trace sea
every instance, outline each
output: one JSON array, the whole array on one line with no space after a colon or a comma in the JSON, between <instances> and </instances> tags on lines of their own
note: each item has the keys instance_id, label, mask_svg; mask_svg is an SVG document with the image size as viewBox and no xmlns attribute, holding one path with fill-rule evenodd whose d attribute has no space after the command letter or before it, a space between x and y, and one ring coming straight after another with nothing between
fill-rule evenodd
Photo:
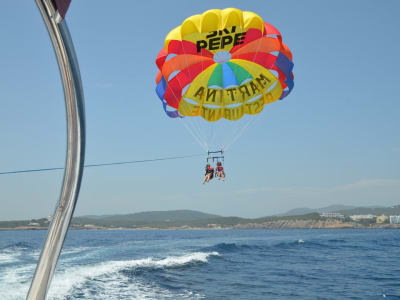
<instances>
[{"instance_id":1,"label":"sea","mask_svg":"<svg viewBox=\"0 0 400 300\"><path fill-rule=\"evenodd\" d=\"M243 299L400 299L400 230L386 229L326 229L284 230L73 230L69 231L48 295L48 299ZM0 300L25 299L47 231L0 231Z\"/></svg>"}]
</instances>

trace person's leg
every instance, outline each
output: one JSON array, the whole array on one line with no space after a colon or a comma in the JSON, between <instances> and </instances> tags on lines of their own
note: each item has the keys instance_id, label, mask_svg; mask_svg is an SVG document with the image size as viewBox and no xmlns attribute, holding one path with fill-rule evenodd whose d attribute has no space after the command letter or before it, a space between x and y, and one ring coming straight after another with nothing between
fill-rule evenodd
<instances>
[{"instance_id":1,"label":"person's leg","mask_svg":"<svg viewBox=\"0 0 400 300\"><path fill-rule=\"evenodd\" d=\"M207 173L203 182L203 185L206 181L207 183L210 179L210 172L208 175Z\"/></svg>"}]
</instances>

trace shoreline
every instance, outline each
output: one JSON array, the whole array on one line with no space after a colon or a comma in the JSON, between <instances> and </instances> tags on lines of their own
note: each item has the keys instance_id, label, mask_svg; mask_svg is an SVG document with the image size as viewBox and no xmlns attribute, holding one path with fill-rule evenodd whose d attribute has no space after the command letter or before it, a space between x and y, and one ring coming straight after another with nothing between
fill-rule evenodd
<instances>
[{"instance_id":1,"label":"shoreline","mask_svg":"<svg viewBox=\"0 0 400 300\"><path fill-rule=\"evenodd\" d=\"M189 230L261 230L277 230L300 229L350 229L369 229L373 230L378 229L400 229L400 224L373 224L369 226L365 226L358 224L344 224L339 224L323 226L306 226L276 226L277 224L266 226L263 224L239 224L234 226L216 227L192 227L188 226L170 227L137 227L133 228L127 227L109 227L95 226L91 227L77 226L71 226L68 230L104 230L108 231L123 230ZM48 227L28 226L22 226L18 227L8 228L4 227L0 227L0 231L12 231L35 230L48 230Z\"/></svg>"}]
</instances>

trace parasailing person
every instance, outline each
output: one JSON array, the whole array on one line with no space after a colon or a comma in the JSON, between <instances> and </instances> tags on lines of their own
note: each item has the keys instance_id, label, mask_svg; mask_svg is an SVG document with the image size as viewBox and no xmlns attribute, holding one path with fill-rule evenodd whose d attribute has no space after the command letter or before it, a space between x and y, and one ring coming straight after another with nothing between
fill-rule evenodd
<instances>
[{"instance_id":1,"label":"parasailing person","mask_svg":"<svg viewBox=\"0 0 400 300\"><path fill-rule=\"evenodd\" d=\"M219 161L218 160L217 165L215 172L216 178L218 178L219 181L222 177L223 182L224 181L225 175L224 169L221 162Z\"/></svg>"},{"instance_id":2,"label":"parasailing person","mask_svg":"<svg viewBox=\"0 0 400 300\"><path fill-rule=\"evenodd\" d=\"M212 179L213 179L214 175L214 168L209 164L207 164L205 168L205 173L206 171L205 176L203 181L203 185L204 184Z\"/></svg>"}]
</instances>

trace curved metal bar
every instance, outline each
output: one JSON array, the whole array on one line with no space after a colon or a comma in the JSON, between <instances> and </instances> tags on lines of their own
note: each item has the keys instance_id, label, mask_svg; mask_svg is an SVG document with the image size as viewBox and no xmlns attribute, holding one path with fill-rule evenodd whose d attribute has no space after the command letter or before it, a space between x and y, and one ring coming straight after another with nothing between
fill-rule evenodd
<instances>
[{"instance_id":1,"label":"curved metal bar","mask_svg":"<svg viewBox=\"0 0 400 300\"><path fill-rule=\"evenodd\" d=\"M67 120L67 146L66 165L60 198L55 210L34 276L27 297L28 300L32 300L45 299L68 229L75 207L78 197L83 171L85 147L85 123L84 100L83 92L79 68L73 45L66 22L62 20L56 11L51 0L35 0L44 20L50 36L56 55L62 79L65 99Z\"/></svg>"}]
</instances>

